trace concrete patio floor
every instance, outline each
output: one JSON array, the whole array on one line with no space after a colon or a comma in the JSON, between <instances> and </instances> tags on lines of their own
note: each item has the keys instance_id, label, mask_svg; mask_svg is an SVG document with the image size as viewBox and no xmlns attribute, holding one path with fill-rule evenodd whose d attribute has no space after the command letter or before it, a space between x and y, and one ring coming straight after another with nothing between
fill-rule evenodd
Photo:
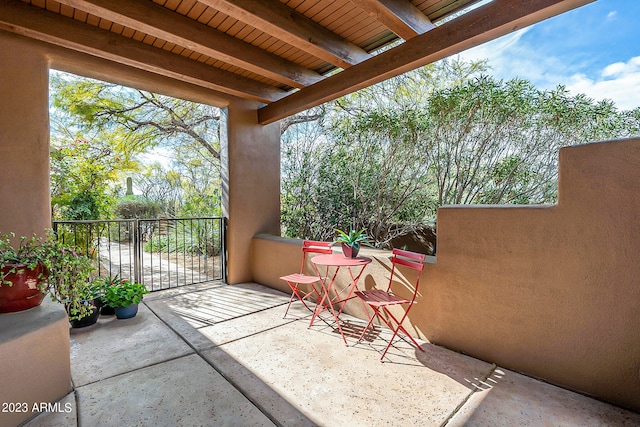
<instances>
[{"instance_id":1,"label":"concrete patio floor","mask_svg":"<svg viewBox=\"0 0 640 427\"><path fill-rule=\"evenodd\" d=\"M386 343L379 336L356 345L353 338L347 348L332 327L320 321L308 328L309 312L299 303L292 308L287 319L282 319L288 295L256 284L230 286L214 282L157 292L146 296L135 319L123 320L102 316L98 324L82 329L71 329L71 366L74 391L61 400L61 407L68 403L72 409L67 413L43 413L25 424L30 427L75 426L368 426L640 426L640 415L530 378L426 342L421 353L402 341L388 352L388 362L379 363L380 352ZM360 323L344 318L357 328Z\"/></svg>"}]
</instances>

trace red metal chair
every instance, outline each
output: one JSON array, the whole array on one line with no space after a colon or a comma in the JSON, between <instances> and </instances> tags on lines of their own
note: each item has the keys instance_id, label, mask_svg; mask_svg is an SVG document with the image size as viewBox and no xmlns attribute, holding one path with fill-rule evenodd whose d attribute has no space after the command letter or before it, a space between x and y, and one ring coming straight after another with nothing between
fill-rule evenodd
<instances>
[{"instance_id":1,"label":"red metal chair","mask_svg":"<svg viewBox=\"0 0 640 427\"><path fill-rule=\"evenodd\" d=\"M307 254L311 253L324 254L332 254L332 242L326 242L305 240L303 241L302 252L303 252L300 273L293 273L279 278L287 282L292 292L288 305L283 318L286 316L291 305L295 298L299 299L308 310L313 311L305 302L307 298L315 294L317 298L321 297L320 292L313 286L316 282L321 283L322 277L315 275L308 275L304 273ZM307 285L311 288L307 290L302 289L300 285Z\"/></svg>"},{"instance_id":2,"label":"red metal chair","mask_svg":"<svg viewBox=\"0 0 640 427\"><path fill-rule=\"evenodd\" d=\"M410 335L402 325L415 301L418 291L420 276L424 266L424 260L426 255L404 250L397 249L393 249L391 276L386 290L380 290L378 289L354 292L362 301L373 309L374 313L369 322L363 331L359 339L361 341L373 323L373 320L377 317L393 331L393 334L382 354L381 361L382 361L396 336L398 336L408 342L402 335L397 334L401 332L409 338L415 347L422 351L424 351L411 335ZM417 271L417 278L414 286L412 299L405 299L394 294L391 290L391 286L393 282L396 265L404 266ZM400 319L393 315L389 308L398 305L407 305L404 313Z\"/></svg>"}]
</instances>

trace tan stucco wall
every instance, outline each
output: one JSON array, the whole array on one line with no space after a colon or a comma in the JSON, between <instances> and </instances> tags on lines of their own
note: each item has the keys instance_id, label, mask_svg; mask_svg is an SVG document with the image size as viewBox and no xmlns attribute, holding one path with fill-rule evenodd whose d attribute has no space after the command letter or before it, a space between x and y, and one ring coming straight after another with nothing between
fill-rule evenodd
<instances>
[{"instance_id":1,"label":"tan stucco wall","mask_svg":"<svg viewBox=\"0 0 640 427\"><path fill-rule=\"evenodd\" d=\"M223 190L223 215L229 219L227 227L227 283L234 284L249 281L253 278L250 261L252 237L258 233L280 234L280 143L279 122L266 126L257 125L257 103L240 101L230 103L223 113L221 136L221 155Z\"/></svg>"},{"instance_id":2,"label":"tan stucco wall","mask_svg":"<svg viewBox=\"0 0 640 427\"><path fill-rule=\"evenodd\" d=\"M29 236L50 227L49 150L48 81L48 71L47 60L43 54L17 38L0 38L0 229L0 233L14 232L18 236Z\"/></svg>"},{"instance_id":3,"label":"tan stucco wall","mask_svg":"<svg viewBox=\"0 0 640 427\"><path fill-rule=\"evenodd\" d=\"M46 298L40 306L23 312L6 314L0 314L0 388L0 403L11 402L24 404L19 408L27 411L0 411L0 427L15 426L38 414L34 404L58 401L72 390L70 371L69 325L64 307Z\"/></svg>"},{"instance_id":4,"label":"tan stucco wall","mask_svg":"<svg viewBox=\"0 0 640 427\"><path fill-rule=\"evenodd\" d=\"M427 336L432 341L518 371L634 409L640 409L640 267L638 255L640 242L640 139L568 147L560 151L559 201L557 206L544 208L473 207L445 207L438 212L438 262L426 272L430 288L426 304L427 310L414 320L425 325Z\"/></svg>"},{"instance_id":5,"label":"tan stucco wall","mask_svg":"<svg viewBox=\"0 0 640 427\"><path fill-rule=\"evenodd\" d=\"M632 409L640 409L640 225L640 140L626 140L564 148L560 152L559 203L555 206L448 206L438 211L438 250L436 263L426 265L421 280L421 294L409 317L416 334L436 343L502 366ZM259 236L253 240L254 256L252 260L255 281L287 291L287 286L276 278L299 268L300 242ZM363 278L366 287L386 285L385 257L373 253L375 260Z\"/></svg>"},{"instance_id":6,"label":"tan stucco wall","mask_svg":"<svg viewBox=\"0 0 640 427\"><path fill-rule=\"evenodd\" d=\"M31 43L16 37L4 37L0 35L0 233L14 232L17 236L39 234L50 227L49 152L48 80L48 60L45 54ZM58 400L71 390L69 343L69 325L64 307L46 299L40 306L24 312L0 315L0 402L27 402L27 412L7 412L0 414L0 426L14 426L34 415L33 404Z\"/></svg>"}]
</instances>

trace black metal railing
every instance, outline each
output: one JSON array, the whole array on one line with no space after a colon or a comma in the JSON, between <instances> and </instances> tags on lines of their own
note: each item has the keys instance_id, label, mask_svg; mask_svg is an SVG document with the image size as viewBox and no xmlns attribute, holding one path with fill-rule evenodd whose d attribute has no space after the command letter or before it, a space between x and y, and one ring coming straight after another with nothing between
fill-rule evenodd
<instances>
[{"instance_id":1,"label":"black metal railing","mask_svg":"<svg viewBox=\"0 0 640 427\"><path fill-rule=\"evenodd\" d=\"M225 219L220 217L207 217L205 218L168 218L78 221L54 221L53 226L54 231L60 240L75 247L86 255L96 260L96 269L99 276L116 276L131 279L144 284L152 291L215 280L226 280L225 239Z\"/></svg>"}]
</instances>

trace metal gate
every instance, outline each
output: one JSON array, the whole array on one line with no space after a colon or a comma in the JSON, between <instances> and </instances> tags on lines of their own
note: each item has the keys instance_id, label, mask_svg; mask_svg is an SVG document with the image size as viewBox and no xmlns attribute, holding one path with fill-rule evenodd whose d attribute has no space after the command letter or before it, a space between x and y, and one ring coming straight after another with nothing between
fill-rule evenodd
<instances>
[{"instance_id":1,"label":"metal gate","mask_svg":"<svg viewBox=\"0 0 640 427\"><path fill-rule=\"evenodd\" d=\"M96 260L97 275L131 279L144 284L150 291L154 291L192 284L216 280L226 281L225 236L226 220L221 217L204 217L200 218L168 218L78 221L53 221L53 228L55 233L63 242L74 246L84 254Z\"/></svg>"}]
</instances>

